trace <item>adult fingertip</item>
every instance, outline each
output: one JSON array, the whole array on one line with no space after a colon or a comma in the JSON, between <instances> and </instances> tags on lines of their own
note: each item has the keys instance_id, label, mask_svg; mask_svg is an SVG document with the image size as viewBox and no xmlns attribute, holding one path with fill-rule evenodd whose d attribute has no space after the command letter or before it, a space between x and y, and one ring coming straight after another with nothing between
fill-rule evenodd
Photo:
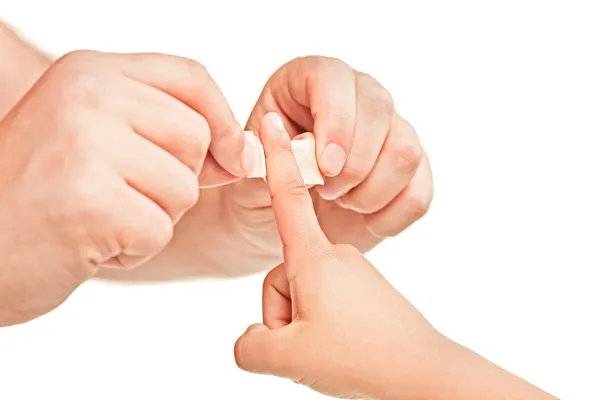
<instances>
[{"instance_id":1,"label":"adult fingertip","mask_svg":"<svg viewBox=\"0 0 600 400\"><path fill-rule=\"evenodd\" d=\"M244 172L245 176L247 176L253 172L257 166L259 153L260 150L257 148L254 142L257 139L253 139L253 132L243 132L244 140L244 147L242 151L241 164L242 169Z\"/></svg>"},{"instance_id":2,"label":"adult fingertip","mask_svg":"<svg viewBox=\"0 0 600 400\"><path fill-rule=\"evenodd\" d=\"M248 148L248 142L243 130L238 126L237 126L232 136L232 140L235 145L232 145L231 149L235 149L237 156L237 163L235 174L241 177L247 176L248 171L252 169L253 164L253 160L251 156L251 149ZM222 149L222 151L227 151L227 149Z\"/></svg>"},{"instance_id":3,"label":"adult fingertip","mask_svg":"<svg viewBox=\"0 0 600 400\"><path fill-rule=\"evenodd\" d=\"M345 150L341 146L333 142L326 145L326 146L322 152L319 160L321 169L322 169L326 176L332 177L333 176L337 176L342 170L346 161L347 155Z\"/></svg>"},{"instance_id":4,"label":"adult fingertip","mask_svg":"<svg viewBox=\"0 0 600 400\"><path fill-rule=\"evenodd\" d=\"M284 123L281 117L278 113L274 112L270 112L265 115L263 121L264 125L260 132L261 138L263 137L271 139L278 138L282 137L285 132L285 128Z\"/></svg>"},{"instance_id":5,"label":"adult fingertip","mask_svg":"<svg viewBox=\"0 0 600 400\"><path fill-rule=\"evenodd\" d=\"M218 163L220 167L229 173L239 178L247 175L246 163L251 162L248 158L247 143L244 133L239 125L231 126L226 129L222 128L221 133L211 127L211 136L210 152ZM225 131L228 133L223 133Z\"/></svg>"}]
</instances>

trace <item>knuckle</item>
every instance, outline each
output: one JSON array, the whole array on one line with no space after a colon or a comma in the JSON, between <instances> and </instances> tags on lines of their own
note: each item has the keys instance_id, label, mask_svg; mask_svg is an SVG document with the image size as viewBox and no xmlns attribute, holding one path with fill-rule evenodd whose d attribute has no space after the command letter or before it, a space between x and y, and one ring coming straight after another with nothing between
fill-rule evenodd
<instances>
[{"instance_id":1,"label":"knuckle","mask_svg":"<svg viewBox=\"0 0 600 400\"><path fill-rule=\"evenodd\" d=\"M166 213L161 210L151 214L145 213L136 213L132 210L129 218L111 218L111 222L109 228L116 239L120 250L126 254L128 250L136 249L137 256L149 256L157 253L167 246L173 237L173 223L170 217Z\"/></svg>"},{"instance_id":2,"label":"knuckle","mask_svg":"<svg viewBox=\"0 0 600 400\"><path fill-rule=\"evenodd\" d=\"M367 94L367 102L371 113L385 117L391 119L394 112L394 102L392 96L386 88L380 87Z\"/></svg>"},{"instance_id":3,"label":"knuckle","mask_svg":"<svg viewBox=\"0 0 600 400\"><path fill-rule=\"evenodd\" d=\"M69 74L65 82L70 94L79 94L87 96L91 93L96 92L99 86L99 82L95 76L87 72L81 71L77 71Z\"/></svg>"},{"instance_id":4,"label":"knuckle","mask_svg":"<svg viewBox=\"0 0 600 400\"><path fill-rule=\"evenodd\" d=\"M341 69L339 68L345 69L350 68L349 65L340 59L339 58L322 56L308 56L307 59L317 70L327 71Z\"/></svg>"},{"instance_id":5,"label":"knuckle","mask_svg":"<svg viewBox=\"0 0 600 400\"><path fill-rule=\"evenodd\" d=\"M403 136L410 138L416 142L420 142L415 127L408 121L404 119L395 113L394 118L392 123L392 127L394 131L401 132Z\"/></svg>"},{"instance_id":6,"label":"knuckle","mask_svg":"<svg viewBox=\"0 0 600 400\"><path fill-rule=\"evenodd\" d=\"M184 210L188 210L192 208L198 201L199 197L199 191L198 182L196 176L192 173L186 173L186 178L184 178L185 182L180 185L178 196L178 208Z\"/></svg>"},{"instance_id":7,"label":"knuckle","mask_svg":"<svg viewBox=\"0 0 600 400\"><path fill-rule=\"evenodd\" d=\"M365 180L369 174L371 168L367 165L358 165L346 164L341 172L340 177L349 182L353 185L355 185Z\"/></svg>"},{"instance_id":8,"label":"knuckle","mask_svg":"<svg viewBox=\"0 0 600 400\"><path fill-rule=\"evenodd\" d=\"M300 200L304 197L308 197L310 200L310 195L308 189L304 183L301 179L294 179L284 184L281 188L276 189L271 195L272 202L276 202L280 199L285 202L284 198L287 198L287 201L291 201L296 199Z\"/></svg>"},{"instance_id":9,"label":"knuckle","mask_svg":"<svg viewBox=\"0 0 600 400\"><path fill-rule=\"evenodd\" d=\"M276 144L276 151L271 153L276 161L282 165L286 165L286 164L291 166L291 162L292 163L296 164L294 152L290 141L287 141ZM272 157L268 154L265 150L265 157ZM291 185L294 182L290 182Z\"/></svg>"},{"instance_id":10,"label":"knuckle","mask_svg":"<svg viewBox=\"0 0 600 400\"><path fill-rule=\"evenodd\" d=\"M393 97L389 91L373 78L365 74L361 73L361 76L367 76L359 79L363 82L359 87L360 92L359 94L364 103L364 106L368 109L370 113L385 117L391 119L393 115L395 108Z\"/></svg>"},{"instance_id":11,"label":"knuckle","mask_svg":"<svg viewBox=\"0 0 600 400\"><path fill-rule=\"evenodd\" d=\"M184 64L188 79L190 83L192 90L198 90L202 89L205 85L209 74L205 66L199 62L195 60L188 58L179 58Z\"/></svg>"},{"instance_id":12,"label":"knuckle","mask_svg":"<svg viewBox=\"0 0 600 400\"><path fill-rule=\"evenodd\" d=\"M208 71L204 65L197 61L192 59L186 58L186 62L191 75L204 78L208 75Z\"/></svg>"},{"instance_id":13,"label":"knuckle","mask_svg":"<svg viewBox=\"0 0 600 400\"><path fill-rule=\"evenodd\" d=\"M292 146L291 141L281 141L277 143L277 148L281 154L282 157L294 157L293 149ZM265 156L268 156L267 152L266 154L265 152Z\"/></svg>"},{"instance_id":14,"label":"knuckle","mask_svg":"<svg viewBox=\"0 0 600 400\"><path fill-rule=\"evenodd\" d=\"M74 70L64 74L61 78L61 99L63 104L67 109L63 111L70 115L69 108L74 107L99 108L102 104L105 91L102 83L98 77L92 73L84 70Z\"/></svg>"},{"instance_id":15,"label":"knuckle","mask_svg":"<svg viewBox=\"0 0 600 400\"><path fill-rule=\"evenodd\" d=\"M422 217L429 211L432 200L432 196L428 194L424 193L411 193L406 196L405 201L406 207L409 213L414 217L418 219Z\"/></svg>"},{"instance_id":16,"label":"knuckle","mask_svg":"<svg viewBox=\"0 0 600 400\"><path fill-rule=\"evenodd\" d=\"M327 112L327 119L332 131L338 131L343 134L347 135L351 135L353 133L355 126L355 115L349 110L336 109L338 110L331 110ZM315 113L315 119L318 115L318 113Z\"/></svg>"},{"instance_id":17,"label":"knuckle","mask_svg":"<svg viewBox=\"0 0 600 400\"><path fill-rule=\"evenodd\" d=\"M306 67L310 76L317 82L328 82L334 77L341 75L347 75L349 78L353 76L353 69L345 62L338 58L319 56L308 56L301 60Z\"/></svg>"},{"instance_id":18,"label":"knuckle","mask_svg":"<svg viewBox=\"0 0 600 400\"><path fill-rule=\"evenodd\" d=\"M171 220L166 214L162 213L160 218L156 219L152 226L152 235L154 239L154 247L156 250L160 250L166 246L171 240L173 238L174 230L173 224Z\"/></svg>"},{"instance_id":19,"label":"knuckle","mask_svg":"<svg viewBox=\"0 0 600 400\"><path fill-rule=\"evenodd\" d=\"M277 277L280 272L279 271L279 267L275 267L268 272L264 279L263 284L263 289L268 287L276 281L277 281Z\"/></svg>"},{"instance_id":20,"label":"knuckle","mask_svg":"<svg viewBox=\"0 0 600 400\"><path fill-rule=\"evenodd\" d=\"M302 197L309 196L309 192L304 182L300 179L294 179L285 184L285 193L289 196L298 197Z\"/></svg>"},{"instance_id":21,"label":"knuckle","mask_svg":"<svg viewBox=\"0 0 600 400\"><path fill-rule=\"evenodd\" d=\"M398 141L390 143L390 151L396 161L396 170L410 170L412 171L417 169L421 162L423 157L423 151L421 147L418 143L403 143Z\"/></svg>"},{"instance_id":22,"label":"knuckle","mask_svg":"<svg viewBox=\"0 0 600 400\"><path fill-rule=\"evenodd\" d=\"M58 59L55 63L55 65L67 69L78 69L85 68L91 65L100 57L101 53L97 51L89 50L76 50L67 53Z\"/></svg>"},{"instance_id":23,"label":"knuckle","mask_svg":"<svg viewBox=\"0 0 600 400\"><path fill-rule=\"evenodd\" d=\"M310 258L318 262L326 262L333 259L340 258L336 251L335 246L328 244L324 244L322 240L316 238L308 243L306 243L302 249L306 254ZM288 276L288 280L290 281L294 278L297 276Z\"/></svg>"},{"instance_id":24,"label":"knuckle","mask_svg":"<svg viewBox=\"0 0 600 400\"><path fill-rule=\"evenodd\" d=\"M165 212L158 212L152 216L145 214L138 215L134 218L139 222L134 222L122 220L116 221L113 229L122 250L125 251L133 244L144 243L145 255L150 255L158 253L161 250L172 240L174 230L172 221ZM143 218L143 222L139 220Z\"/></svg>"},{"instance_id":25,"label":"knuckle","mask_svg":"<svg viewBox=\"0 0 600 400\"><path fill-rule=\"evenodd\" d=\"M192 130L192 134L190 138L190 142L186 144L186 150L192 159L194 163L200 162L206 155L211 143L211 132L208 123L205 118L199 116Z\"/></svg>"}]
</instances>

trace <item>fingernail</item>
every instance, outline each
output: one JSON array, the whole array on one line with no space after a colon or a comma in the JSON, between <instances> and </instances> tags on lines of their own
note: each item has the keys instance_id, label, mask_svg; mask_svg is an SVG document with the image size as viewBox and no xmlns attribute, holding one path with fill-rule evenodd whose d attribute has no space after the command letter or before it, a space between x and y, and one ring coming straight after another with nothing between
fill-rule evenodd
<instances>
[{"instance_id":1,"label":"fingernail","mask_svg":"<svg viewBox=\"0 0 600 400\"><path fill-rule=\"evenodd\" d=\"M346 160L346 154L344 150L338 145L334 143L329 143L325 148L321 155L320 163L326 175L330 176L334 176L338 175L341 171L343 167Z\"/></svg>"},{"instance_id":2,"label":"fingernail","mask_svg":"<svg viewBox=\"0 0 600 400\"><path fill-rule=\"evenodd\" d=\"M254 170L256 162L256 152L257 150L247 137L245 137L245 142L242 154L241 164L242 168L246 174L250 173Z\"/></svg>"},{"instance_id":3,"label":"fingernail","mask_svg":"<svg viewBox=\"0 0 600 400\"><path fill-rule=\"evenodd\" d=\"M284 124L282 119L279 114L274 112L271 112L266 115L267 120L271 126L275 129L279 131L285 130Z\"/></svg>"}]
</instances>

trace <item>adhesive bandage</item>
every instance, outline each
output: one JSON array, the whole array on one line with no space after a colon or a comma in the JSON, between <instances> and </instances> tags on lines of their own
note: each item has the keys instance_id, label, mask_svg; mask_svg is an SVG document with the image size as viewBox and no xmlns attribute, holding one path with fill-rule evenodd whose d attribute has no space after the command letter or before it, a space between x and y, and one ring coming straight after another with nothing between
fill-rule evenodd
<instances>
[{"instance_id":1,"label":"adhesive bandage","mask_svg":"<svg viewBox=\"0 0 600 400\"><path fill-rule=\"evenodd\" d=\"M317 164L315 150L315 140L311 137L306 137L308 138L291 141L292 150L299 168L302 179L306 185L323 185L324 181ZM255 169L247 176L250 178L266 178L266 167L264 149L259 139L251 131L246 131L245 134L247 142L251 143L256 150Z\"/></svg>"}]
</instances>

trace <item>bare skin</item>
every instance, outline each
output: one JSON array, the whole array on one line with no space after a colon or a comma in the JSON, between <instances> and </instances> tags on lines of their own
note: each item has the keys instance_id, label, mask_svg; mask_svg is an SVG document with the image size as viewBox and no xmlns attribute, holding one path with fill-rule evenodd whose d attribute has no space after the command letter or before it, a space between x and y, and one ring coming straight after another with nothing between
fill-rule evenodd
<instances>
[{"instance_id":1,"label":"bare skin","mask_svg":"<svg viewBox=\"0 0 600 400\"><path fill-rule=\"evenodd\" d=\"M14 106L23 95L35 82L42 74L51 63L50 59L23 41L7 26L0 21L0 59L3 61L0 64L0 96L0 119Z\"/></svg>"},{"instance_id":2,"label":"bare skin","mask_svg":"<svg viewBox=\"0 0 600 400\"><path fill-rule=\"evenodd\" d=\"M11 111L0 122L0 166L0 218L3 228L0 233L0 326L24 322L54 309L80 284L103 268L127 269L141 265L165 248L172 238L174 225L198 200L198 183L220 180L226 171L209 174L207 165L213 163L213 170L222 169L207 156L216 132L238 133L244 146L243 135L220 92L200 64L178 57L155 54L120 55L92 52L74 52L55 62ZM230 136L216 141L233 155L233 140ZM230 168L241 174L240 157L229 157ZM211 109L203 110L209 100Z\"/></svg>"},{"instance_id":3,"label":"bare skin","mask_svg":"<svg viewBox=\"0 0 600 400\"><path fill-rule=\"evenodd\" d=\"M260 119L269 111L276 111L282 115L290 136L294 137L307 131L314 132L317 143L317 155L321 170L326 176L326 186L312 188L311 193L323 231L333 243L350 243L365 253L386 238L397 235L425 214L432 200L433 188L430 165L413 127L396 113L389 93L372 77L354 70L341 61L322 57L308 57L294 60L280 68L268 81L246 125L246 129L257 132ZM111 278L153 280L200 275L234 276L265 270L282 261L281 242L277 232L266 184L260 180L242 179L229 185L201 190L199 203L186 214L175 230L175 237L168 247L148 264L130 271L107 271ZM332 141L348 151L345 159L328 158L323 148ZM327 165L342 163L334 168Z\"/></svg>"},{"instance_id":4,"label":"bare skin","mask_svg":"<svg viewBox=\"0 0 600 400\"><path fill-rule=\"evenodd\" d=\"M554 397L491 363L475 353L453 342L442 335L364 258L359 250L349 245L334 245L319 226L310 195L303 183L290 149L290 141L277 114L271 112L261 122L260 134L265 150L269 190L278 227L284 247L284 262L270 271L265 279L263 289L263 323L250 326L235 344L235 358L240 368L255 373L268 374L288 378L325 394L342 398L394 400L413 399L467 400L498 399L555 399Z\"/></svg>"},{"instance_id":5,"label":"bare skin","mask_svg":"<svg viewBox=\"0 0 600 400\"><path fill-rule=\"evenodd\" d=\"M449 399L555 398L440 335L360 254L386 238L400 232L424 214L433 196L429 165L412 127L395 113L388 93L373 79L336 60L314 57L291 61L274 74L259 99L246 127L260 132L268 155L269 187L257 181L240 180L249 166L244 164L242 134L219 91L199 63L163 55L113 55L78 51L53 63L0 23L0 118L0 219L5 230L0 235L0 326L25 322L58 306L80 283L112 267L119 270L103 275L114 278L159 280L206 274L235 275L261 269L283 260L265 279L263 298L264 322L250 327L235 345L236 362L245 370L288 377L329 395L386 399L424 398ZM309 192L302 183L290 152L288 137L310 130L315 132L321 169L329 178L326 187ZM288 132L274 114L262 120L269 110L282 113ZM329 143L336 143L335 151L324 152Z\"/></svg>"},{"instance_id":6,"label":"bare skin","mask_svg":"<svg viewBox=\"0 0 600 400\"><path fill-rule=\"evenodd\" d=\"M54 308L83 280L94 277L132 281L159 281L211 275L233 276L266 270L284 259L266 184L260 180L245 179L244 142L240 127L215 83L201 65L194 61L159 55L118 55L80 51L52 62L1 25L0 50L3 60L9 60L0 71L0 85L11 90L2 91L0 113L6 114L0 123L0 210L3 226L15 226L0 236L0 248L12 249L0 258L0 282L10 282L11 290L1 290L0 308L15 315L1 324L24 322ZM310 189L325 235L334 243L349 243L366 252L387 237L397 235L427 212L433 193L430 167L413 127L396 113L390 94L373 78L355 70L339 60L322 57L308 57L291 61L275 72L260 95L246 127L256 132L260 120L269 110L281 112L291 137L310 130L316 136L319 167L327 177L325 187ZM104 147L106 154L120 154L139 169L140 180L154 181L154 176L163 176L164 196L185 181L191 187L191 181L154 172L161 165L146 159L133 160L142 152L127 146L124 138L139 132L131 126L131 120L171 139L154 144L197 174L196 193L190 195L185 207L169 210L168 201L146 196L173 222L171 228L158 227L162 242L150 251L132 254L122 246L90 258L89 242L74 232L88 222L67 223L61 215L81 212L77 218L89 218L79 207L97 208L97 196L89 193L56 193L56 182L51 183L48 176L54 173L66 184L75 179L102 182L81 165L96 165ZM133 83L145 86L140 92L161 91L160 98L177 106L171 111L149 111L142 117L128 115L126 109L157 106L146 103L146 96L127 89ZM58 256L45 248L36 255L35 244L46 247L43 232L49 237L58 228L65 230L62 246L78 250ZM42 292L53 285L61 288L47 304L28 305L27 295ZM33 271L49 271L43 285L27 275ZM63 163L46 169L49 159L78 159L78 163ZM46 217L43 210L60 209L43 228L39 226ZM187 130L206 136L205 127L209 137L190 142ZM114 202L108 205L115 214L124 200L113 196ZM175 74L187 83L184 89L168 80ZM36 163L42 166L34 177L24 174ZM111 188L100 185L96 190L108 198ZM66 271L75 271L76 278L55 278ZM115 120L130 124L129 128L114 128ZM151 72L154 82L139 78ZM134 65L123 74L121 64ZM135 58L146 58L145 62L132 63ZM108 65L107 74L97 66ZM35 212L25 211L35 204ZM190 161L188 152L197 157ZM7 232L22 232L19 236Z\"/></svg>"}]
</instances>

